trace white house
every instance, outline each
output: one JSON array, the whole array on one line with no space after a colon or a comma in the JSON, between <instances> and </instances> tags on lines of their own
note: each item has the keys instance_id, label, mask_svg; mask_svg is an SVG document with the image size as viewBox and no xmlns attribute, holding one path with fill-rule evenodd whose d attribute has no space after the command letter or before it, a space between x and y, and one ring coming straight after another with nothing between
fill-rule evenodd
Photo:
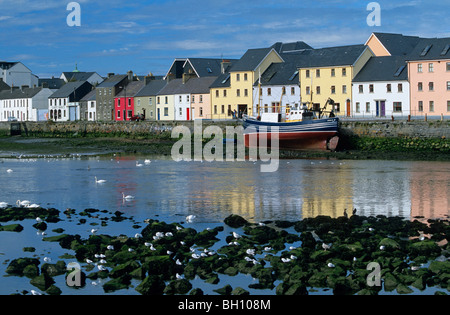
<instances>
[{"instance_id":1,"label":"white house","mask_svg":"<svg viewBox=\"0 0 450 315\"><path fill-rule=\"evenodd\" d=\"M49 118L55 121L74 121L82 119L81 114L81 101L83 97L87 94L92 91L92 86L89 82L85 81L79 82L70 82L66 84L53 94L49 96L48 100Z\"/></svg>"},{"instance_id":2,"label":"white house","mask_svg":"<svg viewBox=\"0 0 450 315\"><path fill-rule=\"evenodd\" d=\"M253 115L256 116L266 113L278 113L282 115L282 118L285 118L290 109L299 108L300 104L300 89L298 71L295 62L286 62L284 63L274 63L262 74L260 79L255 84L253 90L253 99L256 101L253 107L254 111Z\"/></svg>"},{"instance_id":3,"label":"white house","mask_svg":"<svg viewBox=\"0 0 450 315\"><path fill-rule=\"evenodd\" d=\"M37 76L31 73L33 72L20 62L8 62L0 61L0 78L2 78L4 82L10 86L18 87L22 86L35 87L39 85L39 80Z\"/></svg>"},{"instance_id":4,"label":"white house","mask_svg":"<svg viewBox=\"0 0 450 315\"><path fill-rule=\"evenodd\" d=\"M48 117L48 97L53 94L56 90L40 87L31 88L25 87L20 88L13 88L6 90L0 92L0 121L7 121L13 119L17 119L17 121L45 121Z\"/></svg>"},{"instance_id":5,"label":"white house","mask_svg":"<svg viewBox=\"0 0 450 315\"><path fill-rule=\"evenodd\" d=\"M405 57L401 56L389 56L385 57L372 57L354 79L353 84L352 94L354 112L352 116L359 118L386 117L407 117L410 113L410 85L408 81L408 71Z\"/></svg>"}]
</instances>

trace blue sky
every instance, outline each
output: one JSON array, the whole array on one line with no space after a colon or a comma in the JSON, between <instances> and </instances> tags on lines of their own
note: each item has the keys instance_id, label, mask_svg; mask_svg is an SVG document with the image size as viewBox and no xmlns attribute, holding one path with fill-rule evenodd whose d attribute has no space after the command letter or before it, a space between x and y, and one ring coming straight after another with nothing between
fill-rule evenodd
<instances>
[{"instance_id":1,"label":"blue sky","mask_svg":"<svg viewBox=\"0 0 450 315\"><path fill-rule=\"evenodd\" d=\"M0 60L21 61L40 77L58 76L64 71L73 71L77 62L79 71L95 71L104 76L109 72L124 73L130 69L141 76L150 72L165 75L174 58L192 57L225 58L240 58L247 49L265 47L277 42L304 41L315 48L364 43L372 32L388 32L427 37L450 37L450 26L448 19L450 0L383 0L377 1L381 7L381 27L368 27L366 20L368 15L367 6L371 1L351 0L219 0L160 0L156 1L92 0L77 0L81 8L81 27L69 27L65 21L70 13L67 9L68 0L0 0Z\"/></svg>"}]
</instances>

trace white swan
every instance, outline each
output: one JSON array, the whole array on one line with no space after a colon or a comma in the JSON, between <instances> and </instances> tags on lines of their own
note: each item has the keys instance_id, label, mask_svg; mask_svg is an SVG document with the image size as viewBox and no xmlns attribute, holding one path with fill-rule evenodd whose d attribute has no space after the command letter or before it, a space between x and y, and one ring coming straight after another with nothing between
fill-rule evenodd
<instances>
[{"instance_id":1,"label":"white swan","mask_svg":"<svg viewBox=\"0 0 450 315\"><path fill-rule=\"evenodd\" d=\"M8 207L8 203L4 202L0 202L0 209L4 209Z\"/></svg>"},{"instance_id":2,"label":"white swan","mask_svg":"<svg viewBox=\"0 0 450 315\"><path fill-rule=\"evenodd\" d=\"M11 169L7 169L6 172L9 173L13 173L13 170Z\"/></svg>"},{"instance_id":3,"label":"white swan","mask_svg":"<svg viewBox=\"0 0 450 315\"><path fill-rule=\"evenodd\" d=\"M16 205L19 206L28 206L32 203L30 201L26 200L20 201L22 200L17 200Z\"/></svg>"},{"instance_id":4,"label":"white swan","mask_svg":"<svg viewBox=\"0 0 450 315\"><path fill-rule=\"evenodd\" d=\"M33 209L40 208L40 205L36 204L30 204L25 206L28 208Z\"/></svg>"},{"instance_id":5,"label":"white swan","mask_svg":"<svg viewBox=\"0 0 450 315\"><path fill-rule=\"evenodd\" d=\"M122 191L123 200L128 201L132 200L136 197L129 195L125 195Z\"/></svg>"},{"instance_id":6,"label":"white swan","mask_svg":"<svg viewBox=\"0 0 450 315\"><path fill-rule=\"evenodd\" d=\"M136 162L136 167L141 167L144 165L142 164L137 161Z\"/></svg>"},{"instance_id":7,"label":"white swan","mask_svg":"<svg viewBox=\"0 0 450 315\"><path fill-rule=\"evenodd\" d=\"M107 182L108 181L101 179L99 181L95 175L95 182L99 184L102 184Z\"/></svg>"},{"instance_id":8,"label":"white swan","mask_svg":"<svg viewBox=\"0 0 450 315\"><path fill-rule=\"evenodd\" d=\"M151 160L147 159L144 161L145 166L146 165L147 165L151 164Z\"/></svg>"},{"instance_id":9,"label":"white swan","mask_svg":"<svg viewBox=\"0 0 450 315\"><path fill-rule=\"evenodd\" d=\"M191 223L196 219L196 216L194 215L188 215L186 218L186 222Z\"/></svg>"}]
</instances>

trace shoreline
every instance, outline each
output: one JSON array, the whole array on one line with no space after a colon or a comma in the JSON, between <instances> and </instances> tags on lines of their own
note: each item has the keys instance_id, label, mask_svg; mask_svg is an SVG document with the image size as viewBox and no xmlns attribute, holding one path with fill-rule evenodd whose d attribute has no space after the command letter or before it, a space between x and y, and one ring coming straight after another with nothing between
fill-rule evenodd
<instances>
[{"instance_id":1,"label":"shoreline","mask_svg":"<svg viewBox=\"0 0 450 315\"><path fill-rule=\"evenodd\" d=\"M322 290L331 290L334 295L381 294L388 292L399 294L447 294L450 289L449 270L449 221L436 219L423 222L383 216L369 217L355 215L335 219L325 216L294 221L266 221L259 223L251 223L238 215L230 215L215 227L196 230L196 222L165 222L150 218L139 223L117 211L113 213L106 210L86 209L82 212L67 208L63 213L56 209L31 209L14 207L2 209L0 233L22 233L30 228L28 221L40 220L31 228L50 231L41 241L58 244L65 251L64 255L50 262L40 258L41 248L25 247L21 257L7 257L6 273L10 276L28 279L29 283L44 294L53 295L64 294L68 279L67 264L75 262L80 266L78 277L80 289L91 286L98 279L102 279L103 294L118 291L129 294L156 295L200 295L207 294L209 290L220 295L245 295L268 291L275 295L307 295ZM117 222L136 224L134 235L110 235L98 233L96 228L86 235L72 235L60 228L59 223L69 220L76 224L77 220L91 226L101 221L101 227ZM367 266L374 263L380 267L379 286L369 283L371 273ZM251 275L255 280L249 284L242 280L229 284L227 278ZM11 293L28 294L24 287L11 288Z\"/></svg>"},{"instance_id":2,"label":"shoreline","mask_svg":"<svg viewBox=\"0 0 450 315\"><path fill-rule=\"evenodd\" d=\"M74 136L70 137L41 137L37 136L27 137L22 136L6 137L0 137L0 158L16 158L20 157L35 158L46 156L90 156L133 155L170 156L172 147L178 139L173 139L166 135L153 137L111 136ZM392 160L415 161L450 161L450 141L446 139L396 138L378 138L350 137L344 136L337 150L332 152L294 151L280 150L280 159L325 159L348 160Z\"/></svg>"}]
</instances>

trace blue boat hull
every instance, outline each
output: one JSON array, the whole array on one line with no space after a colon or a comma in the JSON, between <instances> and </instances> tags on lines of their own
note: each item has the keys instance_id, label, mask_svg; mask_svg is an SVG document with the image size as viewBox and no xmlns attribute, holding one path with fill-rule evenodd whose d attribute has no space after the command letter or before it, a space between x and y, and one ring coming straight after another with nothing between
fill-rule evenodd
<instances>
[{"instance_id":1,"label":"blue boat hull","mask_svg":"<svg viewBox=\"0 0 450 315\"><path fill-rule=\"evenodd\" d=\"M244 131L245 145L249 148L257 146L262 147L266 146L270 148L273 138L278 136L280 149L299 150L315 150L324 151L328 150L335 151L337 146L338 140L339 118L333 118L314 120L309 120L300 122L280 123L264 122L248 118L244 120Z\"/></svg>"}]
</instances>

